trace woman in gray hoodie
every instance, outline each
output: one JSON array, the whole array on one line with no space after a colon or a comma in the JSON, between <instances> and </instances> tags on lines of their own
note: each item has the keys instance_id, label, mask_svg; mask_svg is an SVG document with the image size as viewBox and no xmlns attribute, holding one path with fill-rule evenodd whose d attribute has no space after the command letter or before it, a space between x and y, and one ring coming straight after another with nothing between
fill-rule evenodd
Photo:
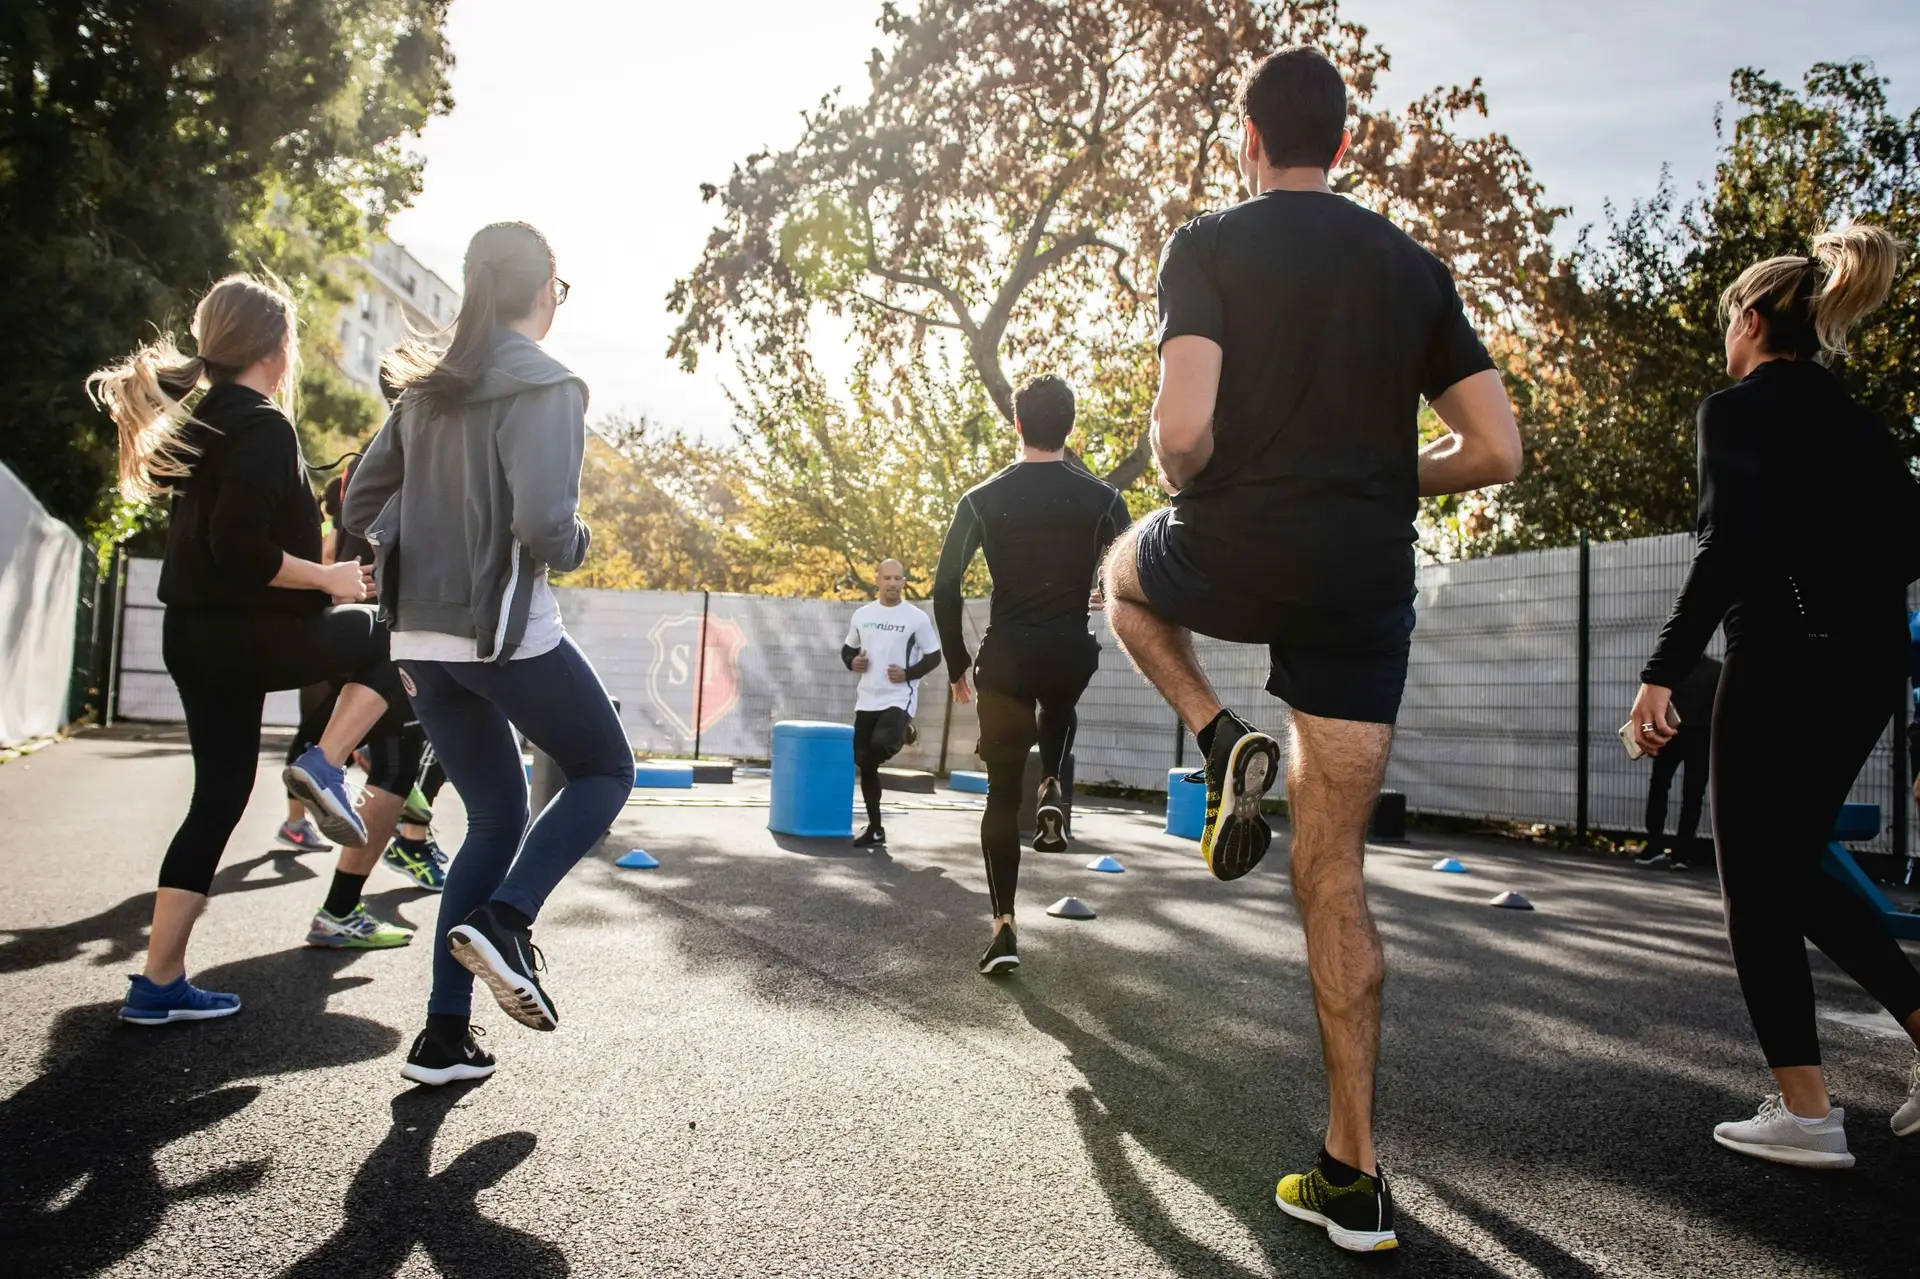
<instances>
[{"instance_id":1,"label":"woman in gray hoodie","mask_svg":"<svg viewBox=\"0 0 1920 1279\"><path fill-rule=\"evenodd\" d=\"M538 1030L554 1030L558 1011L539 980L531 926L550 891L607 831L633 787L633 757L618 716L591 665L566 633L546 574L575 570L586 558L591 532L577 513L588 388L539 346L567 294L544 236L524 223L501 223L477 232L466 251L463 304L445 350L412 344L390 355L386 372L402 394L355 472L343 503L342 524L374 545L381 612L392 630L391 653L437 756L469 809L468 834L448 874L441 902L428 1022L414 1043L402 1075L428 1085L487 1076L495 1061L474 1039L469 1023L473 976L481 978L510 1017ZM557 762L567 783L529 828L528 795L516 729Z\"/></svg>"}]
</instances>

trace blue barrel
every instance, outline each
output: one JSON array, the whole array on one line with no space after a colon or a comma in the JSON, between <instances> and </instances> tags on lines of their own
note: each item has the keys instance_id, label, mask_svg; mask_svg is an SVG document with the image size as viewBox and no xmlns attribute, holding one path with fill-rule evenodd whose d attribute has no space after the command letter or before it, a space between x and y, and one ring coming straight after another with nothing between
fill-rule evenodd
<instances>
[{"instance_id":1,"label":"blue barrel","mask_svg":"<svg viewBox=\"0 0 1920 1279\"><path fill-rule=\"evenodd\" d=\"M771 801L768 828L777 833L809 837L852 836L853 795L856 777L852 745L853 731L850 725L807 721L778 721L773 727L771 751Z\"/></svg>"},{"instance_id":2,"label":"blue barrel","mask_svg":"<svg viewBox=\"0 0 1920 1279\"><path fill-rule=\"evenodd\" d=\"M1166 814L1166 834L1199 841L1203 832L1205 816L1206 788L1204 780L1188 780L1194 771L1182 768L1175 768L1168 771L1168 798Z\"/></svg>"}]
</instances>

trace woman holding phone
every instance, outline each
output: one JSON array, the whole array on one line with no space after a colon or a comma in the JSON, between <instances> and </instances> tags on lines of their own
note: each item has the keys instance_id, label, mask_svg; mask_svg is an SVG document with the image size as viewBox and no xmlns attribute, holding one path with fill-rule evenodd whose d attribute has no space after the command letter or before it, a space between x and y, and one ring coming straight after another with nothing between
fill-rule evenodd
<instances>
[{"instance_id":1,"label":"woman holding phone","mask_svg":"<svg viewBox=\"0 0 1920 1279\"><path fill-rule=\"evenodd\" d=\"M466 250L463 302L446 348L408 345L389 357L387 374L401 393L393 417L370 445L346 493L341 523L374 545L382 611L412 706L468 812L468 834L444 881L426 1026L416 1038L402 1073L416 1082L438 1084L490 1075L496 1063L474 1038L469 1020L473 977L480 977L509 1016L534 1029L554 1030L558 1007L540 981L531 927L549 893L607 831L633 788L633 755L617 714L592 667L565 631L546 574L575 570L586 557L591 535L578 510L587 392L584 383L539 346L567 294L545 237L523 222L483 227ZM528 793L516 729L557 762L567 782L529 827Z\"/></svg>"},{"instance_id":2,"label":"woman holding phone","mask_svg":"<svg viewBox=\"0 0 1920 1279\"><path fill-rule=\"evenodd\" d=\"M1813 1167L1850 1168L1843 1109L1832 1106L1822 1069L1805 941L1812 941L1896 1018L1920 1047L1920 975L1863 900L1821 870L1820 862L1840 807L1888 721L1904 677L1907 639L1903 599L1913 555L1886 552L1920 540L1919 495L1884 426L1853 400L1824 362L1844 350L1847 333L1888 294L1904 246L1881 227L1860 225L1819 235L1809 255L1772 258L1747 268L1721 297L1730 387L1706 398L1699 411L1699 509L1696 556L1648 666L1625 733L1631 745L1655 754L1672 741L1671 694L1724 620L1727 650L1713 710L1709 789L1729 939L1750 1018L1778 1086L1753 1119L1717 1125L1715 1141L1753 1157ZM1900 1136L1920 1131L1919 1060L1892 1126Z\"/></svg>"}]
</instances>

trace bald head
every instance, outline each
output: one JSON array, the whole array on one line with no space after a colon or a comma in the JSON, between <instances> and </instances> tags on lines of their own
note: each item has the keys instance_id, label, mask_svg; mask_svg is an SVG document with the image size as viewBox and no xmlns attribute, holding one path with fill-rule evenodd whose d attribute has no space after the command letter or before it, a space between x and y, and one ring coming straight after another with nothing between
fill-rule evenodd
<instances>
[{"instance_id":1,"label":"bald head","mask_svg":"<svg viewBox=\"0 0 1920 1279\"><path fill-rule=\"evenodd\" d=\"M883 604L890 607L899 603L903 594L905 583L905 572L903 564L898 560L890 558L881 562L876 568L876 579L879 601Z\"/></svg>"}]
</instances>

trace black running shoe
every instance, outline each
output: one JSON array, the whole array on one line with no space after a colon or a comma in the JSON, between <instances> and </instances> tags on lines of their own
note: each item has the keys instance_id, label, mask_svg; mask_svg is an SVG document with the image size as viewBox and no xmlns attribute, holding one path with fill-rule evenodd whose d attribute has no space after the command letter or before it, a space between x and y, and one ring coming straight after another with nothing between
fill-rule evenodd
<instances>
[{"instance_id":1,"label":"black running shoe","mask_svg":"<svg viewBox=\"0 0 1920 1279\"><path fill-rule=\"evenodd\" d=\"M447 944L454 959L485 983L502 1009L515 1020L535 1030L550 1031L557 1027L557 1011L538 980L537 971L544 967L544 957L532 942L530 929L515 929L501 922L490 905L484 905L448 931Z\"/></svg>"},{"instance_id":2,"label":"black running shoe","mask_svg":"<svg viewBox=\"0 0 1920 1279\"><path fill-rule=\"evenodd\" d=\"M1014 930L1011 926L1002 924L996 931L990 945L979 962L979 972L983 975L993 975L1002 971L1010 971L1018 967L1020 963Z\"/></svg>"},{"instance_id":3,"label":"black running shoe","mask_svg":"<svg viewBox=\"0 0 1920 1279\"><path fill-rule=\"evenodd\" d=\"M424 1028L416 1038L401 1072L403 1077L421 1084L437 1086L457 1081L483 1079L491 1075L496 1067L495 1058L478 1044L477 1037L486 1034L482 1027L470 1027L467 1033L457 1041Z\"/></svg>"},{"instance_id":4,"label":"black running shoe","mask_svg":"<svg viewBox=\"0 0 1920 1279\"><path fill-rule=\"evenodd\" d=\"M1032 846L1036 852L1053 853L1065 851L1069 843L1061 790L1057 779L1049 778L1040 787L1036 816L1037 830Z\"/></svg>"},{"instance_id":5,"label":"black running shoe","mask_svg":"<svg viewBox=\"0 0 1920 1279\"><path fill-rule=\"evenodd\" d=\"M1636 866L1646 868L1661 868L1670 865L1671 861L1670 855L1664 851L1656 849L1633 859Z\"/></svg>"},{"instance_id":6,"label":"black running shoe","mask_svg":"<svg viewBox=\"0 0 1920 1279\"><path fill-rule=\"evenodd\" d=\"M853 839L853 846L861 848L868 848L886 845L887 841L883 827L877 824L870 824L862 834Z\"/></svg>"},{"instance_id":7,"label":"black running shoe","mask_svg":"<svg viewBox=\"0 0 1920 1279\"><path fill-rule=\"evenodd\" d=\"M1332 1241L1342 1249L1361 1252L1385 1251L1397 1247L1391 1195L1383 1172L1361 1175L1347 1187L1336 1186L1327 1180L1317 1165L1304 1174L1290 1174L1282 1178L1276 1190L1276 1205L1290 1216L1324 1227Z\"/></svg>"},{"instance_id":8,"label":"black running shoe","mask_svg":"<svg viewBox=\"0 0 1920 1279\"><path fill-rule=\"evenodd\" d=\"M1229 711L1216 726L1204 776L1207 788L1205 819L1201 842L1203 856L1215 878L1226 882L1243 876L1256 867L1271 845L1271 829L1261 811L1261 800L1279 777L1279 747L1274 738L1251 727Z\"/></svg>"}]
</instances>

